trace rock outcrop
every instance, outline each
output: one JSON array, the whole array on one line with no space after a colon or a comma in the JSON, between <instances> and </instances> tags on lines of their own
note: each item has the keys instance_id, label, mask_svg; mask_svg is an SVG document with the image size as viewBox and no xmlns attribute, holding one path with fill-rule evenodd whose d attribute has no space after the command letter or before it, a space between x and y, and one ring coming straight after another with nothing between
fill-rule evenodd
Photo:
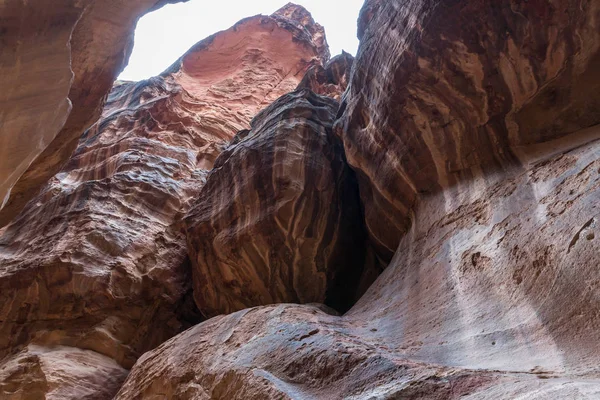
<instances>
[{"instance_id":1,"label":"rock outcrop","mask_svg":"<svg viewBox=\"0 0 600 400\"><path fill-rule=\"evenodd\" d=\"M351 69L343 56L323 68L328 56L321 31L303 11L288 5L275 16L251 18L199 44L161 76L147 82L116 85L101 121L84 135L72 160L14 222L0 232L0 389L7 398L22 399L27 390L39 395L106 398L120 388L116 399L499 399L600 398L600 345L597 338L600 274L600 124L600 4L594 1L368 0L358 24L362 45ZM342 315L323 305L279 304L246 309L205 321L165 340L199 319L189 294L191 269L194 263L194 298L208 316L266 302L328 300L332 279L357 270L349 263L318 262L322 247L354 252L367 236L378 259L390 265L351 309ZM334 127L357 178L365 223L342 229L354 220L342 180L348 174L331 128L336 101L310 93L309 89L335 98L349 81ZM193 260L186 264L186 236ZM369 270L370 254L363 254L363 268ZM275 103L248 124L253 116L276 99ZM178 221L187 214L185 233ZM336 232L348 242L339 247ZM334 259L333 251L320 259Z\"/></svg>"},{"instance_id":2,"label":"rock outcrop","mask_svg":"<svg viewBox=\"0 0 600 400\"><path fill-rule=\"evenodd\" d=\"M531 146L572 133L600 122L600 52L599 3L592 1L451 1L389 1L369 0L362 12L359 31L361 42L339 129L349 163L357 171L369 234L381 257L387 261L392 257L402 236L410 227L410 212L420 196L448 189L459 182L481 178L493 171L526 162Z\"/></svg>"},{"instance_id":3,"label":"rock outcrop","mask_svg":"<svg viewBox=\"0 0 600 400\"><path fill-rule=\"evenodd\" d=\"M112 359L89 350L85 350L78 348L58 346L52 348L30 345L19 353L9 358L3 360L0 369L0 392L2 399L13 400L45 399L52 400L77 399L111 399L119 389L127 375L128 371L119 365Z\"/></svg>"},{"instance_id":4,"label":"rock outcrop","mask_svg":"<svg viewBox=\"0 0 600 400\"><path fill-rule=\"evenodd\" d=\"M159 393L166 398L287 398L528 399L599 398L598 293L600 254L598 240L600 184L600 133L598 108L599 6L596 2L399 1L368 1L360 23L362 41L336 128L358 177L369 235L381 259L391 259L390 265L352 309L340 317L317 306L283 305L255 308L203 322L144 355L136 364L116 398L141 400Z\"/></svg>"},{"instance_id":5,"label":"rock outcrop","mask_svg":"<svg viewBox=\"0 0 600 400\"><path fill-rule=\"evenodd\" d=\"M596 379L600 353L596 339L598 266L600 262L597 200L600 195L600 148L597 141L581 148L534 164L529 170L492 177L487 185L479 182L457 188L456 203L448 202L449 193L440 193L423 201L410 232L403 239L391 265L352 310L340 317L317 307L284 305L249 309L224 317L214 318L188 330L140 358L120 392L117 399L143 399L159 392L167 398L247 399L318 398L497 399L598 398L600 387Z\"/></svg>"},{"instance_id":6,"label":"rock outcrop","mask_svg":"<svg viewBox=\"0 0 600 400\"><path fill-rule=\"evenodd\" d=\"M0 57L0 159L0 227L7 225L39 191L48 180L59 171L75 149L82 132L99 119L102 110L104 98L111 89L114 79L126 64L133 45L133 34L137 19L143 14L166 4L187 0L81 0L60 0L42 3L19 0L13 0L0 3L0 31L2 35Z\"/></svg>"},{"instance_id":7,"label":"rock outcrop","mask_svg":"<svg viewBox=\"0 0 600 400\"><path fill-rule=\"evenodd\" d=\"M186 233L194 283L194 298L203 314L210 317L255 306L277 303L300 303L323 302L340 309L346 309L352 302L364 262L364 239L356 182L345 161L341 144L331 129L340 103L330 98L317 95L306 88L283 96L253 119L251 130L239 132L230 145L219 157L186 221Z\"/></svg>"},{"instance_id":8,"label":"rock outcrop","mask_svg":"<svg viewBox=\"0 0 600 400\"><path fill-rule=\"evenodd\" d=\"M77 149L66 165L7 227L0 230L0 356L1 397L26 392L32 384L16 365L22 365L23 358L37 374L33 380L49 384L38 389L55 398L81 398L79 394L102 388L93 398L111 398L103 395L115 389L139 356L201 319L191 297L191 279L184 236L180 231L178 221L198 196L207 174L225 144L240 130L247 128L252 117L276 98L295 88L309 67L323 63L328 57L322 30L301 13L302 20L289 20L291 7L273 15L252 17L197 44L161 76L137 83L125 82L117 83L110 94L101 119L81 137ZM97 361L97 373L88 370L67 378L70 373ZM65 366L49 366L56 358L65 357Z\"/></svg>"}]
</instances>

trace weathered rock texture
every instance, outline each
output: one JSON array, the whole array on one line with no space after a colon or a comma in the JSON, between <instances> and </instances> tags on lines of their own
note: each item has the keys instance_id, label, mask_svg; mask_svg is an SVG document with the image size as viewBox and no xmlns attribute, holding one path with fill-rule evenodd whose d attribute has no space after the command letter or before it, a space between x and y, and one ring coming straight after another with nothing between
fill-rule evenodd
<instances>
[{"instance_id":1,"label":"weathered rock texture","mask_svg":"<svg viewBox=\"0 0 600 400\"><path fill-rule=\"evenodd\" d=\"M133 33L137 19L144 13L166 4L185 0L61 0L41 3L22 0L9 0L0 3L0 31L2 36L0 51L0 182L0 227L9 223L50 178L59 171L76 147L82 132L98 119L102 110L104 98L111 89L114 80L127 62L133 43Z\"/></svg>"},{"instance_id":2,"label":"weathered rock texture","mask_svg":"<svg viewBox=\"0 0 600 400\"><path fill-rule=\"evenodd\" d=\"M262 112L252 122L252 130L240 132L217 160L195 205L186 220L186 233L194 280L194 299L205 316L229 313L253 306L287 302L299 303L322 302L344 309L351 303L364 262L362 220L356 183L344 159L342 146L331 130L340 103L330 98L317 95L306 88L283 96Z\"/></svg>"},{"instance_id":3,"label":"weathered rock texture","mask_svg":"<svg viewBox=\"0 0 600 400\"><path fill-rule=\"evenodd\" d=\"M491 171L522 163L526 159L529 146L565 135L600 122L600 51L599 2L586 0L487 1L387 1L369 0L363 10L360 23L361 44L339 127L349 162L357 170L369 234L382 257L389 260L410 224L410 211L420 195L447 189L459 182L485 176Z\"/></svg>"},{"instance_id":4,"label":"weathered rock texture","mask_svg":"<svg viewBox=\"0 0 600 400\"><path fill-rule=\"evenodd\" d=\"M25 374L20 382L13 371L24 357L36 373L36 381L47 380L47 396L81 398L80 391L102 388L95 398L114 390L138 357L199 320L189 293L191 284L185 239L177 223L197 196L223 145L241 129L248 128L251 117L274 99L296 87L309 67L327 59L321 27L311 27L311 20L296 21L285 18L292 9L287 6L280 14L250 18L199 43L161 76L137 83L119 83L113 88L100 121L85 133L68 163L14 221L0 232L0 358L4 358L0 397L13 393L26 393L30 385ZM56 357L76 360L74 364L106 359L107 365L86 377L60 378L79 368L75 365L48 367ZM307 33L314 28L315 37Z\"/></svg>"},{"instance_id":5,"label":"weathered rock texture","mask_svg":"<svg viewBox=\"0 0 600 400\"><path fill-rule=\"evenodd\" d=\"M386 398L427 399L562 399L579 398L594 399L600 396L599 370L600 354L597 338L598 315L599 249L600 141L594 141L580 148L537 163L525 170L490 177L423 199L409 233L404 237L392 263L352 310L340 317L322 312L317 307L284 305L251 309L209 320L175 337L138 360L117 399L143 399L159 394L168 399L298 399L302 398L351 399Z\"/></svg>"},{"instance_id":6,"label":"weathered rock texture","mask_svg":"<svg viewBox=\"0 0 600 400\"><path fill-rule=\"evenodd\" d=\"M128 371L117 364L114 360L89 350L84 350L77 348L57 346L52 349L30 345L22 351L14 356L4 360L0 369L0 392L2 399L11 400L22 400L43 399L52 400L75 399L110 399L119 389L127 375Z\"/></svg>"},{"instance_id":7,"label":"weathered rock texture","mask_svg":"<svg viewBox=\"0 0 600 400\"><path fill-rule=\"evenodd\" d=\"M285 305L255 308L207 321L173 338L139 360L116 398L121 399L164 398L261 399L301 398L354 399L563 399L600 397L600 350L597 338L600 273L599 221L600 175L599 52L599 3L591 1L368 1L360 23L362 41L337 128L358 177L369 233L381 259L392 259L388 268L353 308L341 317L311 306Z\"/></svg>"},{"instance_id":8,"label":"weathered rock texture","mask_svg":"<svg viewBox=\"0 0 600 400\"><path fill-rule=\"evenodd\" d=\"M334 57L324 66L320 65L314 66L309 69L297 89L307 88L318 94L331 97L338 100L347 88L354 59L350 54L345 52Z\"/></svg>"}]
</instances>

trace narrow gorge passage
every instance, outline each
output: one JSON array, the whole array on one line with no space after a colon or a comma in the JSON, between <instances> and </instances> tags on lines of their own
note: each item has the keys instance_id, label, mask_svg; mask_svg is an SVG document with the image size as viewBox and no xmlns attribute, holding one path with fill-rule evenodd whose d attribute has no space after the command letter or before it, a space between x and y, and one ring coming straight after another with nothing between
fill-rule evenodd
<instances>
[{"instance_id":1,"label":"narrow gorge passage","mask_svg":"<svg viewBox=\"0 0 600 400\"><path fill-rule=\"evenodd\" d=\"M324 30L304 8L290 3L272 15L250 17L196 44L161 75L139 82L118 81L110 87L126 60L135 19L163 1L62 1L52 8L18 0L0 4L0 28L13 52L1 51L8 92L2 100L0 142L3 205L0 221L0 399L435 399L600 399L598 321L600 271L600 3L593 0L366 0L356 27L360 43L356 57L346 53L331 56ZM42 148L32 148L17 136L35 138ZM25 30L23 15L37 22ZM51 79L33 79L33 71Z\"/></svg>"}]
</instances>

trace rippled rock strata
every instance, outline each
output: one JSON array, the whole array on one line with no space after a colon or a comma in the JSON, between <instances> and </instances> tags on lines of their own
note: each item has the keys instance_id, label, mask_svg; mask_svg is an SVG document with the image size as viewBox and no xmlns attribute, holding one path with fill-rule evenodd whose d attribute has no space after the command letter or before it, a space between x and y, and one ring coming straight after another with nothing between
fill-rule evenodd
<instances>
[{"instance_id":1,"label":"rippled rock strata","mask_svg":"<svg viewBox=\"0 0 600 400\"><path fill-rule=\"evenodd\" d=\"M248 309L201 323L144 355L136 364L116 398L120 399L143 399L159 393L167 399L192 398L221 399L287 399L310 398L344 399L387 398L426 399L499 399L597 398L600 394L597 368L600 352L596 341L598 268L600 262L597 200L600 196L600 149L598 140L578 149L533 163L527 170L489 177L489 181L464 184L451 193L442 193L423 199L410 232L402 240L393 261L351 311L341 316L321 306L283 305Z\"/></svg>"},{"instance_id":2,"label":"rippled rock strata","mask_svg":"<svg viewBox=\"0 0 600 400\"><path fill-rule=\"evenodd\" d=\"M593 1L443 1L389 1L369 0L363 9L359 24L361 43L339 125L348 160L358 175L369 234L381 257L389 262L401 238L410 228L411 211L420 196L449 189L457 183L480 178L496 170L524 163L530 156L532 146L567 135L600 122L600 3Z\"/></svg>"},{"instance_id":3,"label":"rippled rock strata","mask_svg":"<svg viewBox=\"0 0 600 400\"><path fill-rule=\"evenodd\" d=\"M307 88L282 96L254 119L250 130L240 132L217 160L197 201L185 221L188 246L193 267L194 295L198 307L207 316L229 313L253 306L285 302L305 303L324 302L343 309L351 304L362 268L364 241L357 189L354 177L346 165L341 144L331 130L339 104L331 98L317 95Z\"/></svg>"},{"instance_id":4,"label":"rippled rock strata","mask_svg":"<svg viewBox=\"0 0 600 400\"><path fill-rule=\"evenodd\" d=\"M208 320L173 338L138 361L117 397L121 399L142 398L159 392L169 398L319 398L498 399L597 398L600 394L598 371L600 352L597 341L599 270L600 133L598 108L599 6L596 2L384 1L368 1L360 22L361 44L336 127L358 178L369 236L382 260L391 260L389 266L354 307L341 317L315 306L285 305L255 308ZM174 368L167 361L178 360L184 368Z\"/></svg>"},{"instance_id":5,"label":"rippled rock strata","mask_svg":"<svg viewBox=\"0 0 600 400\"><path fill-rule=\"evenodd\" d=\"M133 45L133 35L137 19L145 13L179 0L81 0L60 0L39 3L22 0L0 2L2 45L0 56L0 111L0 227L7 225L41 189L52 176L59 172L75 149L82 132L98 120L102 112L105 96L110 92L114 79L126 64Z\"/></svg>"},{"instance_id":6,"label":"rippled rock strata","mask_svg":"<svg viewBox=\"0 0 600 400\"><path fill-rule=\"evenodd\" d=\"M25 376L20 382L11 371L11 363L17 362L25 348L43 349L31 369L41 369L39 380L70 374L68 368L57 372L45 371L46 359L60 353L66 358L109 360L126 372L141 355L201 319L191 297L191 279L185 239L177 222L197 197L207 174L225 144L240 130L247 128L252 117L274 99L296 87L309 67L324 62L328 56L322 31L301 12L302 20L289 20L290 6L272 16L258 16L243 20L232 28L212 36L196 45L161 76L137 83L117 82L109 96L101 118L80 140L77 149L64 167L8 226L0 230L0 356L5 364L2 377L12 382L2 387L5 393L26 391L30 385ZM97 376L57 380L64 388L47 388L77 398L85 382L104 382L114 390L119 379L111 368L97 368ZM309 27L317 33L312 38Z\"/></svg>"}]
</instances>

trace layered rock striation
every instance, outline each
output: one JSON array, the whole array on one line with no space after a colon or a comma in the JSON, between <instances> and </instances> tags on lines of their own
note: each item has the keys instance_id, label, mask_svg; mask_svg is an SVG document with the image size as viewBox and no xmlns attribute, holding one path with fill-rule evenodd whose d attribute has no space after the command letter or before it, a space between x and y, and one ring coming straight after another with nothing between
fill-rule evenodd
<instances>
[{"instance_id":1,"label":"layered rock striation","mask_svg":"<svg viewBox=\"0 0 600 400\"><path fill-rule=\"evenodd\" d=\"M62 167L75 149L82 132L98 120L102 111L105 97L111 89L114 80L126 63L133 45L133 35L137 19L145 13L167 4L186 0L125 0L83 1L61 0L40 4L22 0L13 0L0 3L2 46L0 53L0 152L0 228L9 223L19 212Z\"/></svg>"},{"instance_id":2,"label":"layered rock striation","mask_svg":"<svg viewBox=\"0 0 600 400\"><path fill-rule=\"evenodd\" d=\"M67 163L13 221L0 232L0 372L2 395L22 398L34 385L53 398L78 397L110 398L138 357L199 320L200 316L191 297L191 278L185 238L177 223L198 196L207 174L223 147L238 131L249 127L250 119L274 99L295 88L308 68L326 61L328 54L322 28L306 17L306 13L287 7L274 15L252 17L197 44L161 76L137 83L117 82L110 94L100 120L81 137L76 150ZM14 365L25 365L37 374L31 380ZM66 364L53 366L53 360L64 356ZM97 371L87 371L77 375L84 364Z\"/></svg>"},{"instance_id":3,"label":"layered rock striation","mask_svg":"<svg viewBox=\"0 0 600 400\"><path fill-rule=\"evenodd\" d=\"M398 2L371 0L365 5L359 22L361 45L339 123L348 160L358 175L369 234L381 257L390 260L403 234L410 228L411 211L420 196L448 189L460 182L483 178L493 171L527 162L532 146L567 135L600 122L598 89L600 53L599 4L592 1L480 1L444 2L435 0Z\"/></svg>"},{"instance_id":4,"label":"layered rock striation","mask_svg":"<svg viewBox=\"0 0 600 400\"><path fill-rule=\"evenodd\" d=\"M357 173L369 236L381 260L391 259L390 265L353 308L342 316L318 306L284 305L254 308L205 321L140 358L117 396L121 399L145 398L160 393L168 398L319 398L496 399L597 398L600 394L598 379L597 311L600 253L597 246L600 190L600 135L597 100L598 72L598 5L592 2L397 1L368 1L360 21L361 45L336 125L350 164Z\"/></svg>"},{"instance_id":5,"label":"layered rock striation","mask_svg":"<svg viewBox=\"0 0 600 400\"><path fill-rule=\"evenodd\" d=\"M403 238L390 265L353 308L342 316L318 306L284 305L254 308L203 322L141 357L118 394L118 399L141 399L160 393L168 398L244 399L317 398L338 399L391 398L430 399L597 398L600 394L597 378L600 352L596 342L598 266L600 262L597 200L600 195L600 141L593 140L575 149L533 162L528 167L491 175L484 179L461 184L448 191L422 198L409 232ZM597 126L584 134L599 135Z\"/></svg>"},{"instance_id":6,"label":"layered rock striation","mask_svg":"<svg viewBox=\"0 0 600 400\"><path fill-rule=\"evenodd\" d=\"M240 132L217 160L197 201L185 221L187 241L193 268L194 294L198 307L207 316L229 313L253 306L277 303L300 303L323 302L342 309L347 308L352 302L364 262L364 238L362 234L362 219L356 182L345 161L341 144L331 130L339 104L331 98L317 95L305 88L281 97L252 120L251 130Z\"/></svg>"},{"instance_id":7,"label":"layered rock striation","mask_svg":"<svg viewBox=\"0 0 600 400\"><path fill-rule=\"evenodd\" d=\"M411 399L600 398L598 327L600 155L599 93L600 5L592 1L514 1L368 0L359 19L360 50L351 68L347 55L328 63L321 30L302 9L287 6L274 17L254 17L197 45L162 76L147 82L115 86L102 120L83 137L72 161L0 236L1 355L0 390L16 399L31 393L75 397L116 395L116 399L343 399L400 398ZM329 294L354 292L356 283L340 286L340 278L368 268L371 248L386 270L366 292L343 316L321 304L282 304L238 309L273 302L331 301ZM199 319L190 300L191 274L196 305L208 316L228 311L165 340ZM356 173L364 221L355 223L357 197L345 159ZM311 92L337 97L349 82L336 115L336 101ZM186 238L192 261L186 266Z\"/></svg>"}]
</instances>

